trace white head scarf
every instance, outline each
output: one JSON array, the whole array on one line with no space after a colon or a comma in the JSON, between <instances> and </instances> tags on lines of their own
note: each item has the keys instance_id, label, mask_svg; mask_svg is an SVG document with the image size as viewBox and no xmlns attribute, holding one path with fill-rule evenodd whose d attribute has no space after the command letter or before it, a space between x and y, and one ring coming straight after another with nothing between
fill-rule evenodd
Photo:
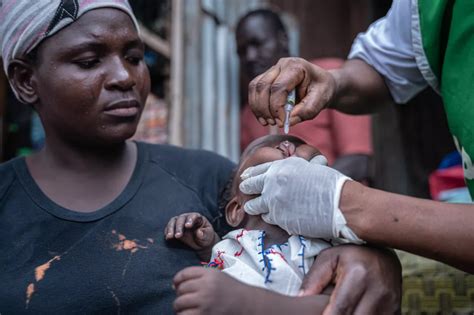
<instances>
[{"instance_id":1,"label":"white head scarf","mask_svg":"<svg viewBox=\"0 0 474 315\"><path fill-rule=\"evenodd\" d=\"M0 0L0 41L1 55L3 59L3 66L6 74L9 65L13 59L25 56L41 43L47 37L51 36L75 21L85 13L91 10L106 7L119 9L128 14L133 21L138 31L138 24L130 6L127 0L15 0Z\"/></svg>"}]
</instances>

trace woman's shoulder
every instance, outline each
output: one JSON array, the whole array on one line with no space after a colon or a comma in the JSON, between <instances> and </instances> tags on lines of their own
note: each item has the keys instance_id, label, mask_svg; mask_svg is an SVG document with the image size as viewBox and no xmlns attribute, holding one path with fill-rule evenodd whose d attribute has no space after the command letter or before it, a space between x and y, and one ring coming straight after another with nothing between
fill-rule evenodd
<instances>
[{"instance_id":1,"label":"woman's shoulder","mask_svg":"<svg viewBox=\"0 0 474 315\"><path fill-rule=\"evenodd\" d=\"M140 150L146 152L149 172L152 176L158 172L163 171L173 177L173 179L194 190L200 195L207 195L212 197L204 199L213 200L220 196L229 181L232 177L236 165L228 159L210 151L203 150L182 148L170 145L162 145L139 143Z\"/></svg>"},{"instance_id":2,"label":"woman's shoulder","mask_svg":"<svg viewBox=\"0 0 474 315\"><path fill-rule=\"evenodd\" d=\"M1 163L0 164L0 200L2 199L5 194L9 189L14 181L16 177L16 175L14 165L20 162L22 162L18 159L14 159L7 162Z\"/></svg>"}]
</instances>

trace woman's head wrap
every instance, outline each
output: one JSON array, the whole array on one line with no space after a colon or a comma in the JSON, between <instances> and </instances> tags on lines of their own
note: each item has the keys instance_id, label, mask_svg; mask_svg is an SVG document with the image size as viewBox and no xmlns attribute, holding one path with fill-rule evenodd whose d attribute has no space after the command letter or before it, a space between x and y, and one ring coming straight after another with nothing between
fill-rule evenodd
<instances>
[{"instance_id":1,"label":"woman's head wrap","mask_svg":"<svg viewBox=\"0 0 474 315\"><path fill-rule=\"evenodd\" d=\"M1 55L5 72L6 74L9 64L13 59L25 56L41 43L42 40L56 33L78 19L85 13L91 10L101 8L114 8L119 9L128 14L133 21L138 31L138 25L131 8L127 0L0 0L0 38Z\"/></svg>"}]
</instances>

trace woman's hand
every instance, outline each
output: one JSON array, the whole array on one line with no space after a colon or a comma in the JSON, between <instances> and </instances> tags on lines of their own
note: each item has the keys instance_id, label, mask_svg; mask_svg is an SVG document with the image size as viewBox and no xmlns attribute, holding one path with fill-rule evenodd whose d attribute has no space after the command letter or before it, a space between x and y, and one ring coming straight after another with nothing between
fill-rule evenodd
<instances>
[{"instance_id":1,"label":"woman's hand","mask_svg":"<svg viewBox=\"0 0 474 315\"><path fill-rule=\"evenodd\" d=\"M268 290L247 285L232 278L223 272L214 269L199 267L189 267L177 273L173 280L173 284L176 291L177 297L173 304L174 309L177 315L219 315L223 314L230 315L244 314L249 315L258 315L265 314L280 315L295 314L307 315L321 314L328 301L328 297L324 295L304 297L295 297L285 296Z\"/></svg>"},{"instance_id":2,"label":"woman's hand","mask_svg":"<svg viewBox=\"0 0 474 315\"><path fill-rule=\"evenodd\" d=\"M342 245L326 249L319 254L303 282L301 296L318 295L329 285L334 284L335 288L331 295L329 303L325 310L323 315L344 314L366 315L373 314L396 314L400 312L401 294L401 266L398 259L394 253L388 250L351 245Z\"/></svg>"},{"instance_id":3,"label":"woman's hand","mask_svg":"<svg viewBox=\"0 0 474 315\"><path fill-rule=\"evenodd\" d=\"M336 81L331 73L303 59L291 57L280 59L277 64L251 81L249 85L249 97L248 102L254 114L262 125L277 125L282 128L285 114L283 109L289 92L296 88L296 93L298 102L295 106L291 113L290 124L293 125L302 121L312 119L323 109L329 106L335 97L336 89Z\"/></svg>"},{"instance_id":4,"label":"woman's hand","mask_svg":"<svg viewBox=\"0 0 474 315\"><path fill-rule=\"evenodd\" d=\"M241 283L224 273L210 268L196 267L188 267L177 273L173 280L173 285L175 289L177 297L173 304L174 311L179 315L189 314L196 315L201 314L205 315L220 314L244 314L242 311L246 304L242 302L248 298L246 290L247 286Z\"/></svg>"},{"instance_id":5,"label":"woman's hand","mask_svg":"<svg viewBox=\"0 0 474 315\"><path fill-rule=\"evenodd\" d=\"M210 222L205 217L198 213L193 212L191 213L185 213L170 219L165 229L165 240L177 239L197 251L206 251L205 256L210 256L206 254L208 251L210 255L210 249L219 241L219 237L214 230Z\"/></svg>"}]
</instances>

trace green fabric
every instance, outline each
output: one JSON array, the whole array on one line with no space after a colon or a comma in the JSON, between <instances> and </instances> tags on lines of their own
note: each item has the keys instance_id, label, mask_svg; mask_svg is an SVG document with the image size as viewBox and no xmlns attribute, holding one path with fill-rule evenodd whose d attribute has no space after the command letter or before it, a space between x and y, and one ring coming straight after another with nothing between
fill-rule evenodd
<instances>
[{"instance_id":1,"label":"green fabric","mask_svg":"<svg viewBox=\"0 0 474 315\"><path fill-rule=\"evenodd\" d=\"M466 180L471 196L474 196L474 168L470 157L474 155L474 0L418 0L421 35L425 54L432 70L440 83L440 89L443 99L450 129L462 154L463 164Z\"/></svg>"},{"instance_id":2,"label":"green fabric","mask_svg":"<svg viewBox=\"0 0 474 315\"><path fill-rule=\"evenodd\" d=\"M470 156L474 156L474 22L474 0L418 0L419 17L422 43L424 52L431 70L439 82L439 87L444 103L450 129L455 139L456 144L462 155L466 180L471 196L474 196L474 170ZM398 252L403 268L403 290L402 315L423 314L430 315L445 314L470 315L474 307L474 276L437 262L402 252Z\"/></svg>"}]
</instances>

